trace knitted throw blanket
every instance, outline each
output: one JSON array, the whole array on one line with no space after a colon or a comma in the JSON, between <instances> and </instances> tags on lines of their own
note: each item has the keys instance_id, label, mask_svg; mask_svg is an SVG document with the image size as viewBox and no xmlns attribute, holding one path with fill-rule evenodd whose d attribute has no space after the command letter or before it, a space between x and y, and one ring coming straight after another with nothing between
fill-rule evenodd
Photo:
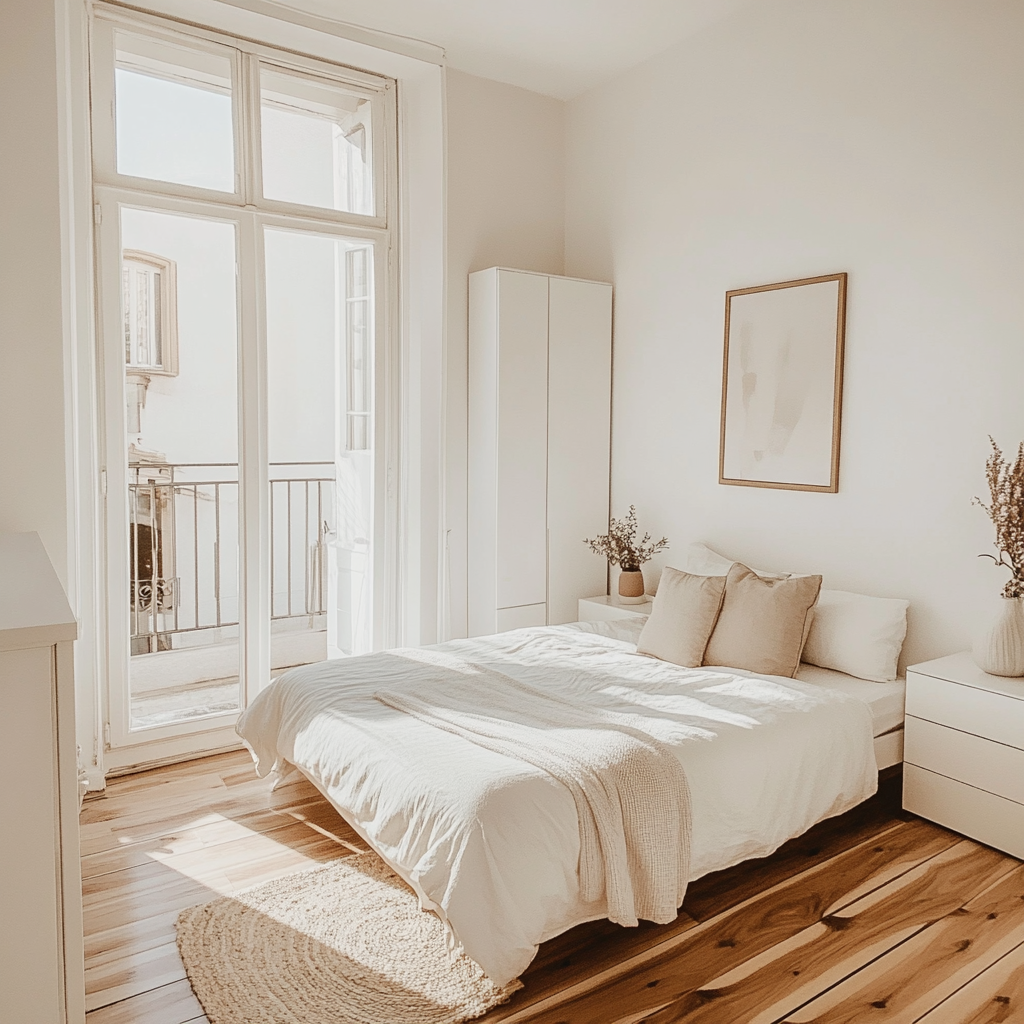
<instances>
[{"instance_id":1,"label":"knitted throw blanket","mask_svg":"<svg viewBox=\"0 0 1024 1024\"><path fill-rule=\"evenodd\" d=\"M576 804L580 834L579 878L582 898L591 902L605 896L610 921L634 927L640 918L663 924L675 919L688 882L691 829L690 796L685 773L676 755L646 730L643 717L599 706L599 694L589 693L583 701L528 686L495 670L434 651L422 651L423 673L417 672L414 690L382 690L373 695L379 702L495 752L523 761L545 771L569 789Z\"/></svg>"}]
</instances>

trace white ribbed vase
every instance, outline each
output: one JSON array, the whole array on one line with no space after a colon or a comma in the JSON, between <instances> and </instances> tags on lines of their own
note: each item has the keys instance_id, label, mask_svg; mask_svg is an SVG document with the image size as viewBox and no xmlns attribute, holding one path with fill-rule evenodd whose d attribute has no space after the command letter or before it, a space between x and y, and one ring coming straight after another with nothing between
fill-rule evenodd
<instances>
[{"instance_id":1,"label":"white ribbed vase","mask_svg":"<svg viewBox=\"0 0 1024 1024\"><path fill-rule=\"evenodd\" d=\"M999 612L991 627L980 634L973 647L973 656L979 667L991 674L1010 677L1024 676L1024 598L1004 598L1000 600Z\"/></svg>"}]
</instances>

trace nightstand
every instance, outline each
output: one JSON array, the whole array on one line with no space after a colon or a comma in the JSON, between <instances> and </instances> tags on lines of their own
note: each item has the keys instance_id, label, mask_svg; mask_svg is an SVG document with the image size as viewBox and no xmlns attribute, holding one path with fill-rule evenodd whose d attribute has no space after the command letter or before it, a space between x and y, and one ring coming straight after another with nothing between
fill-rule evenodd
<instances>
[{"instance_id":1,"label":"nightstand","mask_svg":"<svg viewBox=\"0 0 1024 1024\"><path fill-rule=\"evenodd\" d=\"M653 599L648 599L642 604L620 604L615 597L608 595L579 599L578 604L578 618L580 622L595 621L603 621L648 616L653 606Z\"/></svg>"},{"instance_id":2,"label":"nightstand","mask_svg":"<svg viewBox=\"0 0 1024 1024\"><path fill-rule=\"evenodd\" d=\"M989 675L977 667L967 652L909 667L907 671L903 806L908 810L1020 858L1024 858L1024 680Z\"/></svg>"}]
</instances>

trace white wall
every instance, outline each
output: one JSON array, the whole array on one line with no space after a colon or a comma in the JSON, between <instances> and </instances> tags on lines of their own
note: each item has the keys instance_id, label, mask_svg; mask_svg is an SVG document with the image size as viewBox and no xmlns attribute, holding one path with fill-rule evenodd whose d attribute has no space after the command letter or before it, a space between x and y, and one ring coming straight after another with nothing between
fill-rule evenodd
<instances>
[{"instance_id":1,"label":"white wall","mask_svg":"<svg viewBox=\"0 0 1024 1024\"><path fill-rule=\"evenodd\" d=\"M975 556L990 547L993 531L971 498L984 492L988 433L1010 449L1024 436L1024 66L1020 58L1024 7L1009 0L860 0L773 0L752 6L567 105L566 272L615 282L613 505L619 513L636 502L643 527L669 536L675 552L696 538L766 568L824 572L826 586L911 598L911 629L904 655L911 662L964 648L987 595L997 593L1006 576ZM721 486L716 482L725 290L837 271L850 272L840 492L834 495Z\"/></svg>"},{"instance_id":2,"label":"white wall","mask_svg":"<svg viewBox=\"0 0 1024 1024\"><path fill-rule=\"evenodd\" d=\"M0 530L38 531L62 583L68 583L65 443L62 256L58 118L57 34L54 4L29 0L6 0L0 7L0 200Z\"/></svg>"},{"instance_id":3,"label":"white wall","mask_svg":"<svg viewBox=\"0 0 1024 1024\"><path fill-rule=\"evenodd\" d=\"M466 505L467 439L468 273L498 265L553 274L564 273L564 103L553 98L449 69L447 73L447 400L446 431L447 470L445 511L448 534L449 612L446 632L451 636L467 635Z\"/></svg>"}]
</instances>

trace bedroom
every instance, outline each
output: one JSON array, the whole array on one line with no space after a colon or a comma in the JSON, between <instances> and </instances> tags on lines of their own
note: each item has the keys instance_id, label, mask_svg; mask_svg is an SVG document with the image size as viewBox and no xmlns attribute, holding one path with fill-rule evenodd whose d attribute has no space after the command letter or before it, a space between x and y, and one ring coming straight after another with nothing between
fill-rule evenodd
<instances>
[{"instance_id":1,"label":"bedroom","mask_svg":"<svg viewBox=\"0 0 1024 1024\"><path fill-rule=\"evenodd\" d=\"M1019 9L1011 4L768 4L733 9L665 52L564 99L493 81L483 66L447 72L447 378L445 529L448 533L451 636L466 621L465 360L467 274L496 264L615 283L615 387L612 499L616 513L635 501L644 527L673 541L653 572L696 539L759 566L823 574L829 587L910 600L912 618L901 666L968 648L976 618L1002 579L977 556L992 544L989 523L969 501L983 490L988 434L1010 449L1024 433L1019 402L1022 222ZM5 7L17 30L4 35L3 183L3 379L0 520L6 530L37 530L68 589L86 597L96 582L83 575L72 541L88 506L67 501L73 448L88 442L65 414L68 283L66 223L61 222L61 97L46 4ZM840 491L834 495L721 487L716 476L723 298L728 289L838 271L850 272ZM435 639L438 525L422 532L419 642ZM92 653L80 645L76 666L83 751L94 747ZM437 507L439 495L423 490L424 508Z\"/></svg>"}]
</instances>

